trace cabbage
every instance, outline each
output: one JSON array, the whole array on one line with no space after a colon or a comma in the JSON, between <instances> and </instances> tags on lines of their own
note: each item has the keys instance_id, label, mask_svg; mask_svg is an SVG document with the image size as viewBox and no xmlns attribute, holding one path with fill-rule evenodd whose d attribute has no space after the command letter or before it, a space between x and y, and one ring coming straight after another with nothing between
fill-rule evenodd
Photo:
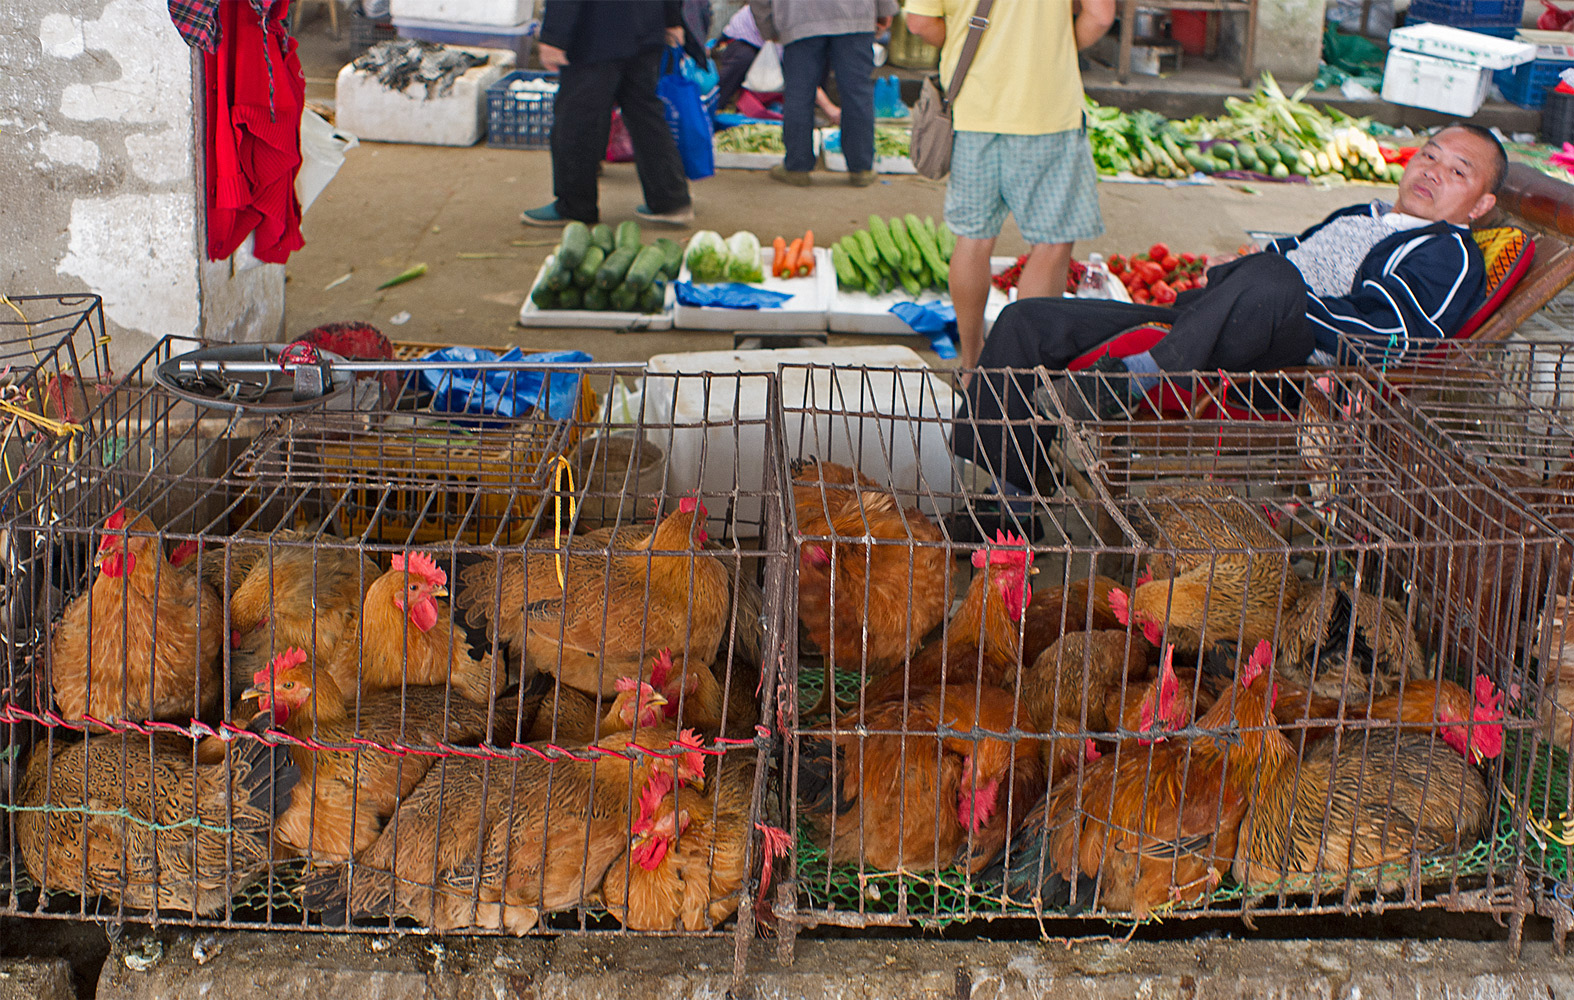
<instances>
[{"instance_id":1,"label":"cabbage","mask_svg":"<svg viewBox=\"0 0 1574 1000\"><path fill-rule=\"evenodd\" d=\"M700 231L691 238L686 255L686 261L692 281L699 283L714 283L727 280L729 252L727 243L715 231Z\"/></svg>"},{"instance_id":2,"label":"cabbage","mask_svg":"<svg viewBox=\"0 0 1574 1000\"><path fill-rule=\"evenodd\" d=\"M726 245L730 258L727 270L727 279L734 282L755 283L762 282L764 277L761 262L760 244L756 236L749 231L739 231L729 238Z\"/></svg>"}]
</instances>

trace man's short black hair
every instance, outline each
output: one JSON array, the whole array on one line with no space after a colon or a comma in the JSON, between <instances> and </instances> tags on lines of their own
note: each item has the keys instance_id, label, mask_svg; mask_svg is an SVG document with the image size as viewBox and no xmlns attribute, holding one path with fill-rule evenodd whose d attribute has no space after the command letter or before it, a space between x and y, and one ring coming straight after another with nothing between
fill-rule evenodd
<instances>
[{"instance_id":1,"label":"man's short black hair","mask_svg":"<svg viewBox=\"0 0 1574 1000\"><path fill-rule=\"evenodd\" d=\"M1505 180L1508 167L1508 157L1500 140L1490 129L1474 123L1455 121L1445 126L1439 133L1448 129L1460 129L1486 141L1494 152L1494 169L1489 187L1489 193L1497 196Z\"/></svg>"}]
</instances>

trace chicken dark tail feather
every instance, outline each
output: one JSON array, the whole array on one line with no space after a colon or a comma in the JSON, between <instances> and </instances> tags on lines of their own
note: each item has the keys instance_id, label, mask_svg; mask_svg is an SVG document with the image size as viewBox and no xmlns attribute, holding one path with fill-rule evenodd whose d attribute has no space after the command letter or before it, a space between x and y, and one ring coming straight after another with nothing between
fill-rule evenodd
<instances>
[{"instance_id":1,"label":"chicken dark tail feather","mask_svg":"<svg viewBox=\"0 0 1574 1000\"><path fill-rule=\"evenodd\" d=\"M298 890L303 905L308 912L318 914L323 924L327 926L344 926L349 923L348 900L349 865L336 865L311 870L304 878Z\"/></svg>"},{"instance_id":2,"label":"chicken dark tail feather","mask_svg":"<svg viewBox=\"0 0 1574 1000\"><path fill-rule=\"evenodd\" d=\"M301 771L295 762L288 746L247 738L238 740L235 748L237 785L246 790L247 802L254 809L277 820L289 806L292 789L301 778ZM249 729L260 733L271 724L272 716L265 713L252 720Z\"/></svg>"},{"instance_id":3,"label":"chicken dark tail feather","mask_svg":"<svg viewBox=\"0 0 1574 1000\"><path fill-rule=\"evenodd\" d=\"M1232 682L1236 672L1236 665L1239 659L1239 645L1232 640L1221 640L1210 644L1202 659L1200 673Z\"/></svg>"},{"instance_id":4,"label":"chicken dark tail feather","mask_svg":"<svg viewBox=\"0 0 1574 1000\"><path fill-rule=\"evenodd\" d=\"M807 738L800 744L797 765L798 792L801 805L810 814L826 815L834 806L837 815L845 815L855 803L843 797L840 782L848 781L847 763L829 738Z\"/></svg>"}]
</instances>

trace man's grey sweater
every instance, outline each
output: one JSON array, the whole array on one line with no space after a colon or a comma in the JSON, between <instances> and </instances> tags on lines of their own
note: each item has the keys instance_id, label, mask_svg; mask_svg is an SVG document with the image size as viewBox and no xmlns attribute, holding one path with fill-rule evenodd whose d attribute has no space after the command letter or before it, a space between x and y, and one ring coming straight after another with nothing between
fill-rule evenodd
<instances>
[{"instance_id":1,"label":"man's grey sweater","mask_svg":"<svg viewBox=\"0 0 1574 1000\"><path fill-rule=\"evenodd\" d=\"M749 0L749 5L763 37L786 45L803 38L819 36L874 32L876 18L894 16L899 8L898 0Z\"/></svg>"}]
</instances>

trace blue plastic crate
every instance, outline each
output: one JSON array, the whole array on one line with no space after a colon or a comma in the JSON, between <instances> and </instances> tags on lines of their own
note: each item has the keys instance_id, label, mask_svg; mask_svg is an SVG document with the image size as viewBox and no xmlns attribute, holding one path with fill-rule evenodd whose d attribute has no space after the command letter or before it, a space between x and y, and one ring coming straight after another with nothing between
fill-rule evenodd
<instances>
[{"instance_id":1,"label":"blue plastic crate","mask_svg":"<svg viewBox=\"0 0 1574 1000\"><path fill-rule=\"evenodd\" d=\"M511 89L513 82L523 80L557 80L557 73L517 69L505 75L487 88L488 118L488 146L508 148L549 148L554 115L555 92Z\"/></svg>"},{"instance_id":2,"label":"blue plastic crate","mask_svg":"<svg viewBox=\"0 0 1574 1000\"><path fill-rule=\"evenodd\" d=\"M1524 0L1412 0L1406 16L1406 23L1426 21L1510 38L1521 24L1524 8Z\"/></svg>"},{"instance_id":3,"label":"blue plastic crate","mask_svg":"<svg viewBox=\"0 0 1574 1000\"><path fill-rule=\"evenodd\" d=\"M1549 91L1557 85L1560 73L1574 66L1574 61L1538 59L1506 70L1494 72L1494 82L1508 101L1527 108L1541 108Z\"/></svg>"}]
</instances>

